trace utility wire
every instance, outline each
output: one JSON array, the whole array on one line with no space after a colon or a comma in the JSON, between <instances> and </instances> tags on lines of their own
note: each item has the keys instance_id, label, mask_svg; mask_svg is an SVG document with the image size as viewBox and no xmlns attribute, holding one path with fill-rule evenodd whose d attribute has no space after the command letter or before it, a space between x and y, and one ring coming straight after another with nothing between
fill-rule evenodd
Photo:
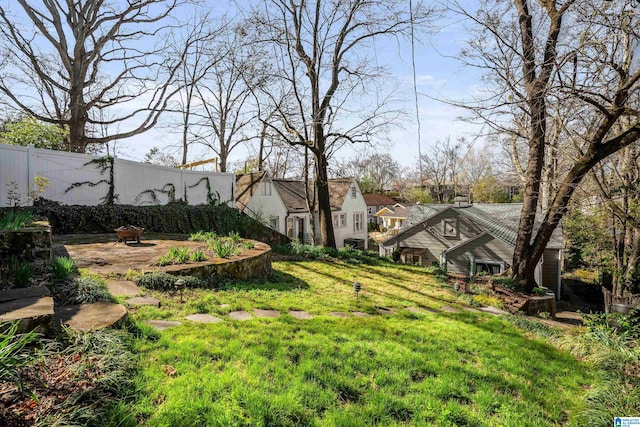
<instances>
[{"instance_id":1,"label":"utility wire","mask_svg":"<svg viewBox=\"0 0 640 427\"><path fill-rule=\"evenodd\" d=\"M413 79L413 83L415 107L417 126L417 134L418 152L419 156L418 160L420 176L420 191L421 199L424 199L423 188L424 182L422 161L421 144L421 124L419 112L418 94L417 87L417 79L415 55L414 25L413 10L413 1L409 0L410 16L410 29L411 51L411 55Z\"/></svg>"}]
</instances>

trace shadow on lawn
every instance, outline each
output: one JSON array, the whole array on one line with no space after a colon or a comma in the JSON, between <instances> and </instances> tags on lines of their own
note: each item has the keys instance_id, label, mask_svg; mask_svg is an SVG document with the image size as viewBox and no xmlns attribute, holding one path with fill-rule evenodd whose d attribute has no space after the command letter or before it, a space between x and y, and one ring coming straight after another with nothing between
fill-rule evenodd
<instances>
[{"instance_id":1,"label":"shadow on lawn","mask_svg":"<svg viewBox=\"0 0 640 427\"><path fill-rule=\"evenodd\" d=\"M286 291L290 291L305 290L309 288L308 283L290 274L274 270L270 276L264 280L242 281L235 281L221 285L219 290L263 290Z\"/></svg>"}]
</instances>

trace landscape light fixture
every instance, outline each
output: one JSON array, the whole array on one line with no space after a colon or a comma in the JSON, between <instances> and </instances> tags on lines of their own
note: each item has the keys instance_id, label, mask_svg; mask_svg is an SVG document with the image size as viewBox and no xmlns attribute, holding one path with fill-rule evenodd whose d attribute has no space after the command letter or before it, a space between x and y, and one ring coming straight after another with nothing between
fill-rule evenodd
<instances>
[{"instance_id":1,"label":"landscape light fixture","mask_svg":"<svg viewBox=\"0 0 640 427\"><path fill-rule=\"evenodd\" d=\"M180 292L180 303L183 303L183 291L185 287L186 283L184 279L178 279L174 284L176 290Z\"/></svg>"},{"instance_id":2,"label":"landscape light fixture","mask_svg":"<svg viewBox=\"0 0 640 427\"><path fill-rule=\"evenodd\" d=\"M361 290L361 286L360 282L356 281L353 284L353 288L355 293L356 293L357 302L359 303L359 293Z\"/></svg>"}]
</instances>

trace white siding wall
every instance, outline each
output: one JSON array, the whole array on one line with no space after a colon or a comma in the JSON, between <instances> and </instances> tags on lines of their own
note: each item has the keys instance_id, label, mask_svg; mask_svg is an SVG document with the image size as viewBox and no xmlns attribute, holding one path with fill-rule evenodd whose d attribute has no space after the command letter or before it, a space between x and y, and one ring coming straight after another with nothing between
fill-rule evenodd
<instances>
[{"instance_id":1,"label":"white siding wall","mask_svg":"<svg viewBox=\"0 0 640 427\"><path fill-rule=\"evenodd\" d=\"M270 218L274 217L278 217L278 232L286 235L286 217L287 213L286 208L269 178L265 178L259 183L257 190L247 204L244 212L267 225L270 225ZM265 195L265 187L268 184L271 188L270 195Z\"/></svg>"},{"instance_id":2,"label":"white siding wall","mask_svg":"<svg viewBox=\"0 0 640 427\"><path fill-rule=\"evenodd\" d=\"M338 227L334 228L335 239L337 247L340 248L344 246L344 239L351 238L364 240L366 249L368 247L367 220L367 206L360 190L355 182L352 182L351 186L344 200L341 211L332 212L333 214L346 213L347 217L347 223L346 227ZM363 214L363 218L362 231L358 232L354 232L354 214L359 212ZM356 187L356 197L352 199L352 188Z\"/></svg>"},{"instance_id":3,"label":"white siding wall","mask_svg":"<svg viewBox=\"0 0 640 427\"><path fill-rule=\"evenodd\" d=\"M16 182L24 205L27 200L27 193L36 176L48 178L49 184L42 197L66 204L95 205L102 203L108 191L108 186L106 182L94 186L84 185L70 189L74 183L87 182L96 183L102 180L109 181L109 169L102 174L99 165L90 162L99 158L89 155L0 144L0 206L8 206L8 191L10 182ZM160 204L164 204L169 200L167 194L158 191L170 183L174 186L176 200L184 196L184 185L193 186L204 177L208 177L213 195L230 206L234 206L234 175L229 173L218 173L183 171L177 169L139 163L116 158L114 162L114 192L119 196L115 203L148 205L154 203L150 195L141 193L147 190L154 190ZM186 189L190 205L207 204L207 190L205 182L201 182L196 187Z\"/></svg>"}]
</instances>

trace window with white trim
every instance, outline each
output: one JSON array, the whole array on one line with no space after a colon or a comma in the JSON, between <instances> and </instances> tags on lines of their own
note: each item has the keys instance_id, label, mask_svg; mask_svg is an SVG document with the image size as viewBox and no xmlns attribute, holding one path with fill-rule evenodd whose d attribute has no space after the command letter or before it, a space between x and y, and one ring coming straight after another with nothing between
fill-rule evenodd
<instances>
[{"instance_id":1,"label":"window with white trim","mask_svg":"<svg viewBox=\"0 0 640 427\"><path fill-rule=\"evenodd\" d=\"M411 254L406 254L405 257L405 264L422 265L422 257L421 255Z\"/></svg>"},{"instance_id":2,"label":"window with white trim","mask_svg":"<svg viewBox=\"0 0 640 427\"><path fill-rule=\"evenodd\" d=\"M336 228L341 227L345 227L346 225L346 215L347 214L344 213L340 214L334 214L333 217L333 226Z\"/></svg>"},{"instance_id":3,"label":"window with white trim","mask_svg":"<svg viewBox=\"0 0 640 427\"><path fill-rule=\"evenodd\" d=\"M279 231L279 217L277 216L273 216L275 217L271 217L269 221L269 226L273 229L277 231Z\"/></svg>"},{"instance_id":4,"label":"window with white trim","mask_svg":"<svg viewBox=\"0 0 640 427\"><path fill-rule=\"evenodd\" d=\"M353 231L356 232L360 232L364 230L364 212L358 212L353 214Z\"/></svg>"},{"instance_id":5,"label":"window with white trim","mask_svg":"<svg viewBox=\"0 0 640 427\"><path fill-rule=\"evenodd\" d=\"M480 260L475 260L475 275L481 274L494 275L502 273L505 269L505 263L500 261Z\"/></svg>"}]
</instances>

